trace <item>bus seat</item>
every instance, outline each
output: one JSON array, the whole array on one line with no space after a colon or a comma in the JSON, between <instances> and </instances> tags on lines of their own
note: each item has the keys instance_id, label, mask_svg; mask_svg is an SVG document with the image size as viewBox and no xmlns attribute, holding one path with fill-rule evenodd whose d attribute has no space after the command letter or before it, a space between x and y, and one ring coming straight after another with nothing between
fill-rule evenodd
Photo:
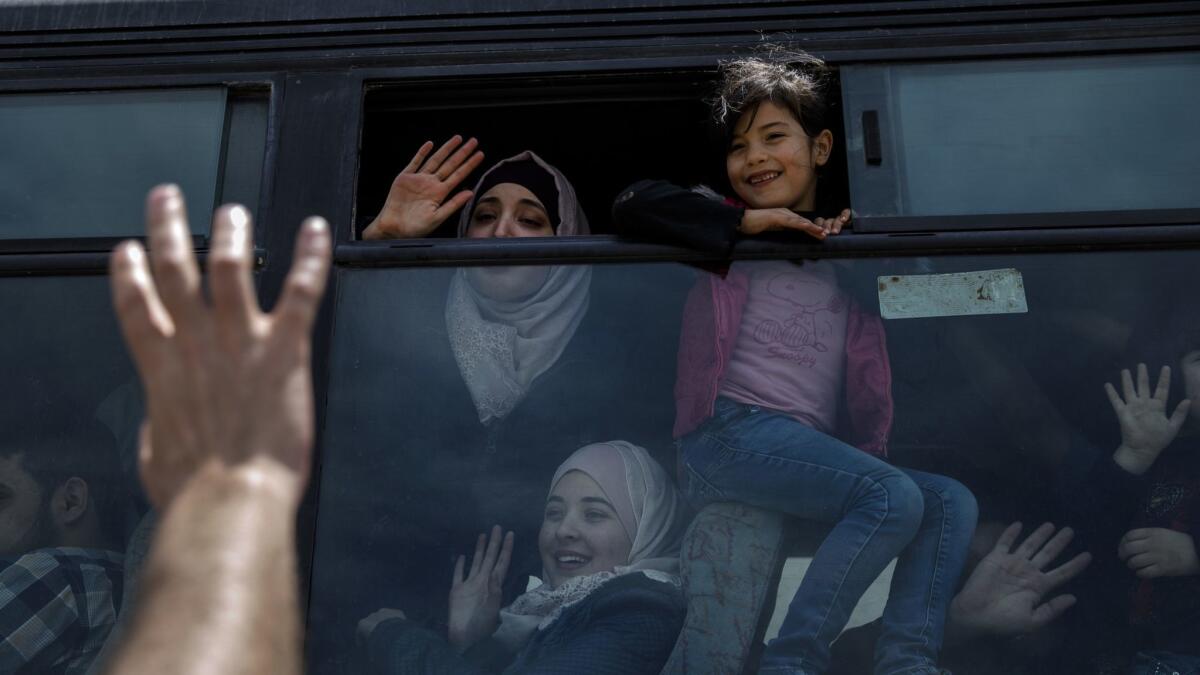
<instances>
[{"instance_id":1,"label":"bus seat","mask_svg":"<svg viewBox=\"0 0 1200 675\"><path fill-rule=\"evenodd\" d=\"M773 611L781 568L785 558L785 520L780 514L736 503L715 503L704 506L685 533L681 549L681 576L687 603L687 617L673 651L661 673L665 675L734 674L751 671L760 655L764 634Z\"/></svg>"}]
</instances>

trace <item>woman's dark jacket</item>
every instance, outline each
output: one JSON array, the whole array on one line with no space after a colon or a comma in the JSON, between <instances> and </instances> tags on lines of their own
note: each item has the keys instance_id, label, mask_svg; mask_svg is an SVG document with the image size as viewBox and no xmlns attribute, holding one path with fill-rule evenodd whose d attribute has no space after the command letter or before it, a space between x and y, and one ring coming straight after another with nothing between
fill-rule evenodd
<instances>
[{"instance_id":1,"label":"woman's dark jacket","mask_svg":"<svg viewBox=\"0 0 1200 675\"><path fill-rule=\"evenodd\" d=\"M668 659L684 620L685 608L679 591L674 586L634 573L612 580L578 603L568 608L546 629L538 631L515 656L489 638L460 656L442 637L407 620L395 619L383 622L370 634L367 647L370 672L391 675L482 675L486 673L501 673L508 675L657 675Z\"/></svg>"}]
</instances>

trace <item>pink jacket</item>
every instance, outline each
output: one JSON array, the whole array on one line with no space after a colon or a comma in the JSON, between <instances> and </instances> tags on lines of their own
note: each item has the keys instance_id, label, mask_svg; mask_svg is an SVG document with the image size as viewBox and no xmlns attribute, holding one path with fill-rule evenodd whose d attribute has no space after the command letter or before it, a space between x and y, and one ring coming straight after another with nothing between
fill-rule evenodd
<instances>
[{"instance_id":1,"label":"pink jacket","mask_svg":"<svg viewBox=\"0 0 1200 675\"><path fill-rule=\"evenodd\" d=\"M735 346L749 289L749 276L732 268L722 277L716 274L704 275L691 290L684 307L675 390L677 412L673 435L678 439L694 430L712 414L720 383ZM847 329L843 419L847 428L837 430L840 439L873 455L886 456L888 439L893 421L893 402L891 394L891 375L884 330L880 317L863 311L853 299L850 304Z\"/></svg>"}]
</instances>

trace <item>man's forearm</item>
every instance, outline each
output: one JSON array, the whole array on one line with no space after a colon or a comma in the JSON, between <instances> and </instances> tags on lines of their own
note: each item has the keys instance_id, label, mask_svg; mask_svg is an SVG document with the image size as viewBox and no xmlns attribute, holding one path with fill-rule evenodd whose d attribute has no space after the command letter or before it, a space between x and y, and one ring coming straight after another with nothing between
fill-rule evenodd
<instances>
[{"instance_id":1,"label":"man's forearm","mask_svg":"<svg viewBox=\"0 0 1200 675\"><path fill-rule=\"evenodd\" d=\"M114 675L224 673L300 673L299 629L294 542L295 515L299 489L294 477L277 465L261 462L231 470L213 465L199 471L167 509L143 573L131 638L120 650L110 671Z\"/></svg>"}]
</instances>

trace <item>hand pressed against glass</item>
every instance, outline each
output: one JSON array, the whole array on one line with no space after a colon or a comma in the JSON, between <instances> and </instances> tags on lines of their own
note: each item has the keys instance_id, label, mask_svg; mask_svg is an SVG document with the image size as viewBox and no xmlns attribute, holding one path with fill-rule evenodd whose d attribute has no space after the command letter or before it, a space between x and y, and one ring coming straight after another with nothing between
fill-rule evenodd
<instances>
[{"instance_id":1,"label":"hand pressed against glass","mask_svg":"<svg viewBox=\"0 0 1200 675\"><path fill-rule=\"evenodd\" d=\"M1141 475L1150 468L1163 450L1176 438L1188 414L1191 404L1191 399L1182 400L1168 417L1166 410L1168 394L1170 389L1171 369L1163 365L1156 388L1151 392L1148 372L1144 363L1137 366L1137 387L1129 370L1121 371L1123 400L1111 383L1105 383L1105 390L1121 427L1122 443L1112 457L1115 462L1130 473Z\"/></svg>"},{"instance_id":2,"label":"hand pressed against glass","mask_svg":"<svg viewBox=\"0 0 1200 675\"><path fill-rule=\"evenodd\" d=\"M798 215L794 211L811 211L815 205L817 181L816 168L827 163L832 149L832 133L825 129L811 138L793 114L786 108L770 101L764 101L742 114L736 125L727 156L727 174L734 191L748 206L740 228L746 234L757 234L764 231L791 229L803 231L821 239L830 234L837 234L851 217L848 209L832 219L818 218L816 223Z\"/></svg>"},{"instance_id":3,"label":"hand pressed against glass","mask_svg":"<svg viewBox=\"0 0 1200 675\"><path fill-rule=\"evenodd\" d=\"M569 471L557 483L548 498L538 544L547 583L555 588L569 578L613 570L617 566L627 564L632 548L632 540L618 519L616 510L595 480L581 471Z\"/></svg>"}]
</instances>

